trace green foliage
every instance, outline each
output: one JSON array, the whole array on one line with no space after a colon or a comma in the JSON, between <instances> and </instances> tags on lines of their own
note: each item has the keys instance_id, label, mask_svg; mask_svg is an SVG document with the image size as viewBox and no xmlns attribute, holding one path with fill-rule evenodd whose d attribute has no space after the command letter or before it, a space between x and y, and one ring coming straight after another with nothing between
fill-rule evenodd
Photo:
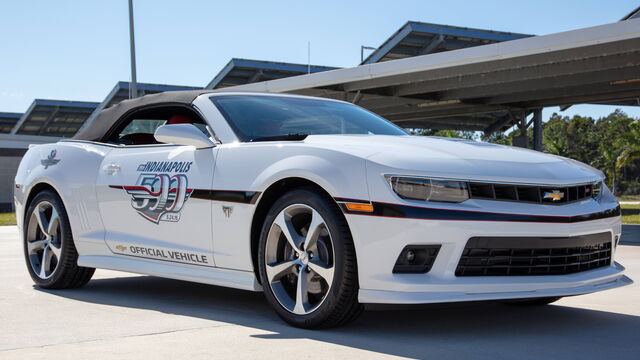
<instances>
[{"instance_id":1,"label":"green foliage","mask_svg":"<svg viewBox=\"0 0 640 360\"><path fill-rule=\"evenodd\" d=\"M640 121L636 121L628 125L628 130L620 135L618 142L618 145L622 150L617 160L617 167L621 168L632 164L635 160L640 159Z\"/></svg>"},{"instance_id":2,"label":"green foliage","mask_svg":"<svg viewBox=\"0 0 640 360\"><path fill-rule=\"evenodd\" d=\"M475 131L467 131L445 130L421 129L408 129L412 135L432 136L439 137L447 137L468 139L472 140L476 140L477 137Z\"/></svg>"},{"instance_id":3,"label":"green foliage","mask_svg":"<svg viewBox=\"0 0 640 360\"><path fill-rule=\"evenodd\" d=\"M624 204L621 205L622 215L622 222L625 224L640 224L640 205Z\"/></svg>"},{"instance_id":4,"label":"green foliage","mask_svg":"<svg viewBox=\"0 0 640 360\"><path fill-rule=\"evenodd\" d=\"M608 185L615 194L640 194L640 119L632 119L619 109L607 116L596 120L590 117L576 115L571 118L554 113L543 126L543 151L549 153L571 158L583 162L601 170L606 174ZM488 136L469 131L441 130L412 130L413 134L420 135L463 138L477 140L506 145L512 145L514 136L520 135L520 131L516 130L506 134L499 132L494 133ZM530 147L533 146L533 130L529 128L527 134L530 141Z\"/></svg>"},{"instance_id":5,"label":"green foliage","mask_svg":"<svg viewBox=\"0 0 640 360\"><path fill-rule=\"evenodd\" d=\"M588 164L603 171L606 175L608 184L614 193L635 193L640 191L639 179L640 173L637 161L640 157L640 121L629 117L619 109L607 116L596 120L590 117L576 116L571 118L553 114L543 128L543 145L544 151L577 160Z\"/></svg>"}]
</instances>

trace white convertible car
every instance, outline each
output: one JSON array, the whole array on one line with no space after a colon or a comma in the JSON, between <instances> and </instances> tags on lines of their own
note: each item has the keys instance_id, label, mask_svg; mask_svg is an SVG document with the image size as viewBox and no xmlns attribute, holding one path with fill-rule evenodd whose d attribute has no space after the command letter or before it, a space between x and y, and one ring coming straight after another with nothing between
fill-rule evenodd
<instances>
[{"instance_id":1,"label":"white convertible car","mask_svg":"<svg viewBox=\"0 0 640 360\"><path fill-rule=\"evenodd\" d=\"M296 326L310 328L337 326L357 318L366 303L409 304L485 300L506 300L529 304L546 304L561 297L610 289L631 283L622 266L613 261L621 231L620 206L603 182L602 173L582 163L529 150L463 140L413 136L373 113L346 102L298 96L239 93L212 93L205 90L156 94L122 102L105 110L73 139L31 147L24 157L15 180L15 202L28 270L37 285L49 289L78 288L88 282L98 267L263 292L268 302L285 321Z\"/></svg>"}]
</instances>

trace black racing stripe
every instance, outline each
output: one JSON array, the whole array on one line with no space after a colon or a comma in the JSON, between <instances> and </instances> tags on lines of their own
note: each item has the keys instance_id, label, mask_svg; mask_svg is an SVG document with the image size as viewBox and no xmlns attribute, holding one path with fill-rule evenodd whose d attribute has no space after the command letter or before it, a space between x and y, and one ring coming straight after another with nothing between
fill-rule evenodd
<instances>
[{"instance_id":1,"label":"black racing stripe","mask_svg":"<svg viewBox=\"0 0 640 360\"><path fill-rule=\"evenodd\" d=\"M123 186L115 185L109 185L109 188L118 189L124 189L124 187Z\"/></svg>"},{"instance_id":2,"label":"black racing stripe","mask_svg":"<svg viewBox=\"0 0 640 360\"><path fill-rule=\"evenodd\" d=\"M245 191L217 190L198 189L194 189L191 195L192 198L202 199L215 201L232 202L250 204L255 204L261 192Z\"/></svg>"},{"instance_id":3,"label":"black racing stripe","mask_svg":"<svg viewBox=\"0 0 640 360\"><path fill-rule=\"evenodd\" d=\"M333 199L337 202L346 202L357 203L370 204L371 202L367 200L354 199L350 198L343 198L337 197Z\"/></svg>"},{"instance_id":4,"label":"black racing stripe","mask_svg":"<svg viewBox=\"0 0 640 360\"><path fill-rule=\"evenodd\" d=\"M571 223L603 219L618 216L621 214L620 206L599 212L587 214L571 216L558 216L515 214L482 212L476 211L458 210L427 208L377 202L373 202L374 210L372 213L366 213L355 211L350 211L345 207L341 207L344 212L349 214L414 219L437 220L464 221L490 221L513 222L533 222L556 223Z\"/></svg>"}]
</instances>

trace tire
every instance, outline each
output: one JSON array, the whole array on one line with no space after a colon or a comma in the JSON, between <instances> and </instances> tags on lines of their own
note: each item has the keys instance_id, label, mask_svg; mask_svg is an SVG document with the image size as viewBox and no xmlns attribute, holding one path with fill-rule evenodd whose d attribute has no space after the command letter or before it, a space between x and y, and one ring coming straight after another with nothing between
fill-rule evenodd
<instances>
[{"instance_id":1,"label":"tire","mask_svg":"<svg viewBox=\"0 0 640 360\"><path fill-rule=\"evenodd\" d=\"M77 288L86 284L91 278L95 270L94 268L78 267L77 262L78 254L74 244L71 228L65 208L59 196L52 191L46 190L37 194L31 202L26 212L23 233L23 246L26 263L29 273L35 284L41 288L52 289L60 289Z\"/></svg>"},{"instance_id":2,"label":"tire","mask_svg":"<svg viewBox=\"0 0 640 360\"><path fill-rule=\"evenodd\" d=\"M336 327L355 320L363 312L364 306L357 302L358 290L358 280L356 256L352 238L347 224L339 208L331 198L311 188L300 188L287 193L277 200L268 212L261 231L258 253L259 274L267 302L285 322L296 327L311 329ZM307 237L311 223L316 225Z\"/></svg>"},{"instance_id":3,"label":"tire","mask_svg":"<svg viewBox=\"0 0 640 360\"><path fill-rule=\"evenodd\" d=\"M510 305L531 306L541 306L550 304L557 301L563 297L540 297L539 298L535 298L515 299L503 302Z\"/></svg>"}]
</instances>

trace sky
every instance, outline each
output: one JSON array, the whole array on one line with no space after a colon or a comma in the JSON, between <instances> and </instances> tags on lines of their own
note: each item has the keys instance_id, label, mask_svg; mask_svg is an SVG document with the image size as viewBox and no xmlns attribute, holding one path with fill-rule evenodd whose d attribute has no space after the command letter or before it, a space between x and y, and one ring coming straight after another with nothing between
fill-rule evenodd
<instances>
[{"instance_id":1,"label":"sky","mask_svg":"<svg viewBox=\"0 0 640 360\"><path fill-rule=\"evenodd\" d=\"M356 66L360 61L360 45L378 47L408 20L541 35L615 22L640 5L637 0L524 0L514 1L500 0L466 1L454 0L334 1L258 1L134 0L137 69L139 82L197 86L205 86L232 57L307 64L307 43L311 43L311 64L344 67ZM0 112L24 112L35 98L67 100L102 101L117 82L130 80L128 16L128 0L55 0L0 0ZM560 114L570 116L577 114L598 117L607 115L617 107L594 105L578 105ZM640 117L640 109L632 107L618 107L631 116ZM558 111L557 107L544 109L543 119Z\"/></svg>"}]
</instances>

